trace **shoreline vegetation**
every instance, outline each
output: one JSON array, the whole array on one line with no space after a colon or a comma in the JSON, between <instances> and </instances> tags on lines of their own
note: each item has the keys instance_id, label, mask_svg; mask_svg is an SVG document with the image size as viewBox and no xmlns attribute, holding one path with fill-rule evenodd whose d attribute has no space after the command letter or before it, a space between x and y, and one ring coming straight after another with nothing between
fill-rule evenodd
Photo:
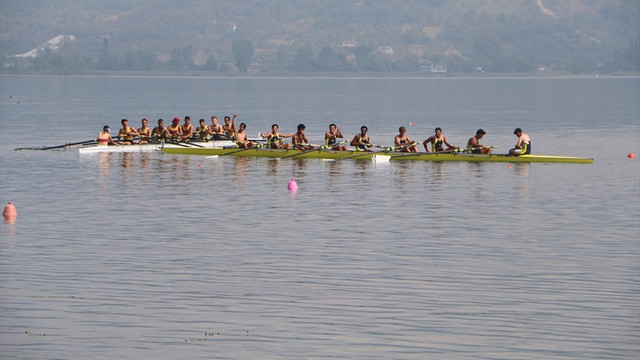
<instances>
[{"instance_id":1,"label":"shoreline vegetation","mask_svg":"<svg viewBox=\"0 0 640 360\"><path fill-rule=\"evenodd\" d=\"M44 76L67 77L151 77L204 78L295 78L306 78L310 79L317 78L364 78L410 78L433 79L455 78L462 79L511 78L607 78L640 77L640 71L622 71L605 74L594 73L588 74L574 74L567 72L492 73L454 73L436 74L419 71L415 72L325 72L321 73L315 72L309 73L287 72L247 72L193 71L85 71L78 74L57 74L53 72L26 73L0 72L0 76Z\"/></svg>"}]
</instances>

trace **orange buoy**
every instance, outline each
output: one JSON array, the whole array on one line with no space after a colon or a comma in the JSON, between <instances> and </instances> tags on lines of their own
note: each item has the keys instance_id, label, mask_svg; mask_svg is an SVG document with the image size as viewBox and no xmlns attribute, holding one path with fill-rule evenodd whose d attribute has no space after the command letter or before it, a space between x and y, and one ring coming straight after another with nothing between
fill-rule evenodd
<instances>
[{"instance_id":1,"label":"orange buoy","mask_svg":"<svg viewBox=\"0 0 640 360\"><path fill-rule=\"evenodd\" d=\"M635 154L632 152L631 152L626 156L630 159L631 159L635 158Z\"/></svg>"},{"instance_id":2,"label":"orange buoy","mask_svg":"<svg viewBox=\"0 0 640 360\"><path fill-rule=\"evenodd\" d=\"M3 211L3 216L7 222L14 223L17 217L17 212L14 205L13 205L11 201L9 201L9 202L5 207Z\"/></svg>"}]
</instances>

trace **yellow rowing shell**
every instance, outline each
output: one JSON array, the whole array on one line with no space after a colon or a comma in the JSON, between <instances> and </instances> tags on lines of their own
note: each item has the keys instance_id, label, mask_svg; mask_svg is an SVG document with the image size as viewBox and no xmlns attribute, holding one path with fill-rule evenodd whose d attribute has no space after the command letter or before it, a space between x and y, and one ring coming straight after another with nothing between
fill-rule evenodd
<instances>
[{"instance_id":1,"label":"yellow rowing shell","mask_svg":"<svg viewBox=\"0 0 640 360\"><path fill-rule=\"evenodd\" d=\"M379 155L389 156L391 161L452 161L475 162L489 162L528 163L532 162L551 163L593 163L593 158L541 155L530 155L512 156L501 154L494 154L490 155L482 154L456 153L407 153L383 151L375 152L349 151L342 151L319 149L308 151L303 151L296 149L276 149L254 148L247 149L227 148L198 148L194 147L168 148L164 147L162 151L172 154L222 156L279 158L296 159L332 159L337 160L341 159L370 160Z\"/></svg>"}]
</instances>

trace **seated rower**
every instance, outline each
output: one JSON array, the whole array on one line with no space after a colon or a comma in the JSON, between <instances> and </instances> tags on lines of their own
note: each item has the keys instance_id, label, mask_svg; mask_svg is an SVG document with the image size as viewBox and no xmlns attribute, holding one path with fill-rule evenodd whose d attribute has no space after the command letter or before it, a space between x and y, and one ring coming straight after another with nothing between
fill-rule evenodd
<instances>
[{"instance_id":1,"label":"seated rower","mask_svg":"<svg viewBox=\"0 0 640 360\"><path fill-rule=\"evenodd\" d=\"M515 147L509 150L509 154L514 156L520 155L531 154L531 142L529 136L525 133L519 128L514 129L514 134L519 138Z\"/></svg>"},{"instance_id":2,"label":"seated rower","mask_svg":"<svg viewBox=\"0 0 640 360\"><path fill-rule=\"evenodd\" d=\"M292 144L294 148L304 151L316 149L314 146L309 144L306 136L304 132L305 128L306 128L304 124L299 124L297 127L297 131L292 137Z\"/></svg>"},{"instance_id":3,"label":"seated rower","mask_svg":"<svg viewBox=\"0 0 640 360\"><path fill-rule=\"evenodd\" d=\"M200 119L199 122L199 127L196 128L195 132L199 139L199 141L209 141L210 137L210 135L213 135L212 131L211 133L210 127L206 125L206 123L204 119Z\"/></svg>"},{"instance_id":4,"label":"seated rower","mask_svg":"<svg viewBox=\"0 0 640 360\"><path fill-rule=\"evenodd\" d=\"M223 131L226 136L230 139L234 139L233 136L235 136L236 130L235 123L235 119L236 119L238 115L234 113L233 120L228 116L225 116L224 119L225 125L222 126Z\"/></svg>"},{"instance_id":5,"label":"seated rower","mask_svg":"<svg viewBox=\"0 0 640 360\"><path fill-rule=\"evenodd\" d=\"M164 120L162 119L158 119L157 124L157 125L152 131L152 136L155 140L155 142L159 142L167 140L169 137L169 133L168 129L164 126Z\"/></svg>"},{"instance_id":6,"label":"seated rower","mask_svg":"<svg viewBox=\"0 0 640 360\"><path fill-rule=\"evenodd\" d=\"M217 138L222 137L220 136L225 134L224 133L223 126L218 123L218 119L215 115L211 117L212 126L211 124L209 127L209 131L211 135L213 135L214 139Z\"/></svg>"},{"instance_id":7,"label":"seated rower","mask_svg":"<svg viewBox=\"0 0 640 360\"><path fill-rule=\"evenodd\" d=\"M152 136L152 132L151 128L148 127L148 120L144 117L141 121L142 126L139 128L137 130L139 134L140 138L139 142L137 142L141 144L149 142Z\"/></svg>"},{"instance_id":8,"label":"seated rower","mask_svg":"<svg viewBox=\"0 0 640 360\"><path fill-rule=\"evenodd\" d=\"M435 134L424 140L423 144L426 152L430 151L427 144L431 143L431 151L436 152L441 152L445 151L444 145L447 145L446 151L453 151L457 149L457 147L448 143L447 139L442 133L440 126L435 129Z\"/></svg>"},{"instance_id":9,"label":"seated rower","mask_svg":"<svg viewBox=\"0 0 640 360\"><path fill-rule=\"evenodd\" d=\"M173 120L171 125L167 127L170 139L175 142L180 142L183 134L182 132L182 128L180 125L180 118L176 117Z\"/></svg>"},{"instance_id":10,"label":"seated rower","mask_svg":"<svg viewBox=\"0 0 640 360\"><path fill-rule=\"evenodd\" d=\"M190 121L190 117L189 116L185 116L184 121L185 123L181 126L182 134L181 140L184 141L189 141L193 138L194 134L194 130L193 126Z\"/></svg>"},{"instance_id":11,"label":"seated rower","mask_svg":"<svg viewBox=\"0 0 640 360\"><path fill-rule=\"evenodd\" d=\"M129 145L133 144L134 140L134 136L139 136L139 134L136 129L133 128L128 125L128 120L126 119L122 119L121 121L122 127L119 131L118 136L118 138L122 138L121 144L124 145Z\"/></svg>"},{"instance_id":12,"label":"seated rower","mask_svg":"<svg viewBox=\"0 0 640 360\"><path fill-rule=\"evenodd\" d=\"M269 147L273 149L290 149L290 144L284 142L283 139L291 137L295 134L282 134L278 132L278 128L279 128L278 124L272 124L271 131L265 134L261 133L260 132L260 136L267 139L267 143Z\"/></svg>"},{"instance_id":13,"label":"seated rower","mask_svg":"<svg viewBox=\"0 0 640 360\"><path fill-rule=\"evenodd\" d=\"M475 154L492 154L492 148L480 144L479 141L486 133L483 129L478 129L475 136L471 137L468 141L467 146L467 150L469 150Z\"/></svg>"},{"instance_id":14,"label":"seated rower","mask_svg":"<svg viewBox=\"0 0 640 360\"><path fill-rule=\"evenodd\" d=\"M337 141L338 138L342 139L344 137L340 130L340 129L337 125L333 123L329 125L329 131L325 133L325 145L329 147L332 150L336 150L347 151L349 147L339 145Z\"/></svg>"},{"instance_id":15,"label":"seated rower","mask_svg":"<svg viewBox=\"0 0 640 360\"><path fill-rule=\"evenodd\" d=\"M400 152L418 152L418 149L414 142L406 135L406 129L403 125L399 129L399 134L395 136L394 140L395 148Z\"/></svg>"},{"instance_id":16,"label":"seated rower","mask_svg":"<svg viewBox=\"0 0 640 360\"><path fill-rule=\"evenodd\" d=\"M103 127L103 131L98 134L97 141L98 145L102 146L115 145L120 145L113 140L111 135L109 131L109 127L110 126L106 125Z\"/></svg>"},{"instance_id":17,"label":"seated rower","mask_svg":"<svg viewBox=\"0 0 640 360\"><path fill-rule=\"evenodd\" d=\"M368 129L365 125L361 127L361 132L360 134L356 134L352 140L351 139L350 145L355 147L357 152L358 151L371 151L369 148L374 145L370 143L370 139L368 133L367 135Z\"/></svg>"},{"instance_id":18,"label":"seated rower","mask_svg":"<svg viewBox=\"0 0 640 360\"><path fill-rule=\"evenodd\" d=\"M251 148L255 146L255 142L249 141L246 135L245 128L246 130L246 125L245 123L241 123L238 129L235 133L234 137L238 148ZM235 115L234 118L235 120Z\"/></svg>"}]
</instances>

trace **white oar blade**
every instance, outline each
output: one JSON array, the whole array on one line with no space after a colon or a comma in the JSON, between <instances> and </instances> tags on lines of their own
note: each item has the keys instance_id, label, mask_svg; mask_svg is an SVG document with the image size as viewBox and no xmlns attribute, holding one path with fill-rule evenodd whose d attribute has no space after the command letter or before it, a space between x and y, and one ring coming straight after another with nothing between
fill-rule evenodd
<instances>
[{"instance_id":1,"label":"white oar blade","mask_svg":"<svg viewBox=\"0 0 640 360\"><path fill-rule=\"evenodd\" d=\"M214 159L219 157L219 155L210 155L212 156L208 156L205 158Z\"/></svg>"},{"instance_id":2,"label":"white oar blade","mask_svg":"<svg viewBox=\"0 0 640 360\"><path fill-rule=\"evenodd\" d=\"M389 163L391 156L387 155L374 154L373 159L376 163Z\"/></svg>"}]
</instances>

